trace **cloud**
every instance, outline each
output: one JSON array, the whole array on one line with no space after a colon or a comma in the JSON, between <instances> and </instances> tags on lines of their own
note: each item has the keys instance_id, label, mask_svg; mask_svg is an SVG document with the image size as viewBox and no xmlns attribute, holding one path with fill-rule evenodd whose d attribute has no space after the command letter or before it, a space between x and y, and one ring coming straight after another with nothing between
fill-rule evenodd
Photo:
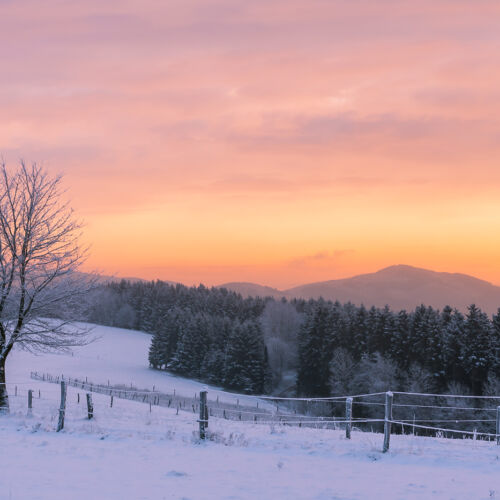
<instances>
[{"instance_id":1,"label":"cloud","mask_svg":"<svg viewBox=\"0 0 500 500\"><path fill-rule=\"evenodd\" d=\"M355 254L355 250L351 249L341 249L328 252L324 251L309 255L294 258L286 264L290 267L317 267L319 266L324 267L338 264L341 259Z\"/></svg>"},{"instance_id":2,"label":"cloud","mask_svg":"<svg viewBox=\"0 0 500 500\"><path fill-rule=\"evenodd\" d=\"M499 1L368 0L193 0L104 2L100 1L28 0L21 2L0 2L2 77L0 83L0 150L12 164L20 157L46 163L55 171L63 171L79 206L97 222L111 212L120 218L123 241L144 241L147 218L134 226L133 215L142 211L161 212L165 224L181 213L186 221L167 231L151 230L151 241L142 246L157 252L159 265L181 259L188 248L199 246L208 259L191 273L193 278L221 254L235 255L237 240L254 234L258 248L269 242L262 260L278 262L274 272L259 265L263 274L280 271L281 281L324 277L341 259L355 271L348 254L299 250L340 246L373 247L369 230L391 230L395 238L401 237L389 221L401 214L410 229L425 216L426 232L412 247L428 246L450 229L427 215L438 203L460 214L466 200L469 213L474 214L476 200L492 200L490 214L498 213L500 102ZM188 244L190 233L205 229L210 221L210 232L203 243ZM477 232L470 216L463 218L463 234ZM161 250L153 238L165 234L173 244ZM106 227L96 237L96 248L112 231ZM206 249L224 238L224 248ZM498 248L493 241L483 240L484 248ZM246 271L245 279L252 280L257 268ZM333 227L330 239L325 234L325 227ZM229 223L232 214L239 214L239 220ZM357 229L370 221L364 233ZM236 279L237 269L227 272ZM282 252L275 247L285 241ZM149 261L140 255L136 262Z\"/></svg>"}]
</instances>

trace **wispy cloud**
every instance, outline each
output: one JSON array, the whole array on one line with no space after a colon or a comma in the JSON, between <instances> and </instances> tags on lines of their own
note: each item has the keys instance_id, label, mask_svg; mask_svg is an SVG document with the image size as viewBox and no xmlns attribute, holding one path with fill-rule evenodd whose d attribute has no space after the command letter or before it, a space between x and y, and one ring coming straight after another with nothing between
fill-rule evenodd
<instances>
[{"instance_id":1,"label":"wispy cloud","mask_svg":"<svg viewBox=\"0 0 500 500\"><path fill-rule=\"evenodd\" d=\"M323 266L329 266L338 264L343 257L355 255L355 250L351 249L341 249L328 252L319 252L315 254L297 257L289 261L288 266L293 267Z\"/></svg>"},{"instance_id":2,"label":"wispy cloud","mask_svg":"<svg viewBox=\"0 0 500 500\"><path fill-rule=\"evenodd\" d=\"M140 262L155 261L155 269L167 272L189 252L193 260L191 277L205 267L242 256L226 274L236 280L238 268L246 278L272 276L278 281L305 282L335 268L337 273L386 266L387 248L393 248L396 261L411 261L418 250L428 255L429 263L451 248L459 267L470 261L489 262L500 278L500 265L489 249L498 248L491 218L499 210L500 50L500 3L491 1L329 0L188 0L128 2L30 0L0 2L2 77L0 81L0 151L11 164L21 157L46 163L53 171L64 171L78 209L90 219L88 235L95 240L96 263L114 261L108 254L117 242L142 241L120 265L138 268ZM337 248L356 248L355 256L323 250ZM464 233L476 235L464 244L457 244ZM448 214L461 214L461 227L455 219ZM401 232L409 227L401 244Z\"/></svg>"}]
</instances>

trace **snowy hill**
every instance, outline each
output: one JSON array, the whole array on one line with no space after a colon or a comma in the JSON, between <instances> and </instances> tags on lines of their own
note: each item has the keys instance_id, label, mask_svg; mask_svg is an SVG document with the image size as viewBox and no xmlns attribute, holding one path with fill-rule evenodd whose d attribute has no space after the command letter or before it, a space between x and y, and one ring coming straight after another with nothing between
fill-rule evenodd
<instances>
[{"instance_id":1,"label":"snowy hill","mask_svg":"<svg viewBox=\"0 0 500 500\"><path fill-rule=\"evenodd\" d=\"M390 452L381 454L382 435L369 432L353 431L352 440L345 440L345 431L263 424L211 418L209 425L210 439L200 443L197 438L197 416L189 411L182 411L116 398L111 408L109 396L93 393L95 418L88 421L81 390L69 386L65 428L60 434L55 432L59 402L59 389L57 385L30 379L30 371L63 373L68 377L90 377L96 382L133 384L139 387L176 388L189 394L200 389L201 384L148 369L146 355L150 337L140 332L98 327L93 332L101 337L95 343L75 350L74 356L62 355L35 356L24 352L15 352L7 368L12 411L10 415L0 417L0 500L98 499L277 499L358 500L373 499L396 500L452 499L461 500L500 498L500 447L488 441L415 437L411 435L392 435ZM26 401L28 388L35 391L32 415L27 414ZM228 398L237 397L214 388L208 389Z\"/></svg>"},{"instance_id":2,"label":"snowy hill","mask_svg":"<svg viewBox=\"0 0 500 500\"><path fill-rule=\"evenodd\" d=\"M191 397L204 388L209 389L211 396L219 396L220 401L233 401L243 398L223 391L219 388L164 372L150 369L148 362L148 352L151 340L151 335L138 331L95 325L90 335L97 340L85 346L74 348L73 355L55 354L47 354L36 356L24 351L16 350L7 361L7 372L11 380L25 380L29 376L31 371L82 379L86 378L96 384L119 384L132 385L140 389L152 389L154 385L157 391L168 392L175 389L176 393Z\"/></svg>"}]
</instances>

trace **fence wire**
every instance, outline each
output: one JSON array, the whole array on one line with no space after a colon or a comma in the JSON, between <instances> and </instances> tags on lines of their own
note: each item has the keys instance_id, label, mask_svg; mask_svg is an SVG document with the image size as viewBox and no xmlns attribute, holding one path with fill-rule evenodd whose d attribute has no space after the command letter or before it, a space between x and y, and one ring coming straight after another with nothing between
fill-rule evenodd
<instances>
[{"instance_id":1,"label":"fence wire","mask_svg":"<svg viewBox=\"0 0 500 500\"><path fill-rule=\"evenodd\" d=\"M233 402L214 400L208 400L208 412L210 416L230 420L237 420L246 424L303 426L340 429L339 428L372 424L369 430L381 432L384 426L391 423L400 428L394 430L404 433L408 428L422 435L434 435L444 433L460 436L469 436L500 439L499 421L500 407L486 407L488 401L500 401L500 396L480 396L424 393L396 391L392 393L397 401L392 406L393 415L388 419L384 416L386 392L380 392L343 396L321 397L298 397L252 396L241 394L231 394ZM192 413L197 415L199 408L199 397L187 397L174 393L166 393L156 390L140 390L132 387L98 384L73 378L64 378L67 384L83 391L94 392L120 399L127 399L153 406L162 406ZM8 382L9 387L15 387L16 393L14 397L26 397L28 382ZM63 378L45 374L32 373L32 379L45 382L59 383ZM41 396L39 391L33 391L33 399L56 399L59 391L43 390ZM447 424L452 423L464 428L460 429L425 424ZM454 417L454 412L473 412L469 419L467 415ZM463 400L461 405L450 405L450 399ZM497 419L490 418L492 412L497 413ZM465 401L471 401L474 406L466 406ZM357 407L356 414L351 413L353 407ZM350 404L350 415L345 408Z\"/></svg>"}]
</instances>

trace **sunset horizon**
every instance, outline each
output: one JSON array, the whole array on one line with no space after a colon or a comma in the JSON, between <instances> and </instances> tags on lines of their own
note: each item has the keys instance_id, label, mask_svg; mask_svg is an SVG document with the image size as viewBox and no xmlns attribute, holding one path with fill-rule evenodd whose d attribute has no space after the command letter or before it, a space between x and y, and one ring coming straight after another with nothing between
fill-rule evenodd
<instances>
[{"instance_id":1,"label":"sunset horizon","mask_svg":"<svg viewBox=\"0 0 500 500\"><path fill-rule=\"evenodd\" d=\"M262 2L196 2L182 2L77 3L48 1L42 9L37 3L0 2L3 78L0 88L0 156L14 169L21 158L62 174L71 204L86 224L82 238L92 251L84 269L110 274L211 285L234 281L254 282L282 289L301 284L360 275L401 263L432 270L463 273L500 285L498 213L500 209L499 128L500 37L495 23L500 7L492 2L481 2L481 8L464 2L360 2L290 1Z\"/></svg>"},{"instance_id":2,"label":"sunset horizon","mask_svg":"<svg viewBox=\"0 0 500 500\"><path fill-rule=\"evenodd\" d=\"M154 275L147 277L136 275L116 273L112 272L108 274L97 269L87 270L91 273L95 273L108 278L112 278L117 281L124 280L160 281L180 284L187 286L192 286L221 287L225 285L236 284L250 284L285 292L288 290L305 285L342 280L348 280L362 276L378 274L383 271L394 269L399 270L402 277L408 269L410 269L438 274L459 275L470 277L490 284L496 287L500 287L500 284L494 282L485 278L462 272L445 270L439 270L399 263L383 267L354 274L336 277L328 277L306 281L294 282L290 285L285 284L284 286L276 285L263 281L252 281L241 279L235 279L222 282L185 281L176 280L172 279L167 276L162 277Z\"/></svg>"},{"instance_id":3,"label":"sunset horizon","mask_svg":"<svg viewBox=\"0 0 500 500\"><path fill-rule=\"evenodd\" d=\"M500 0L407 0L0 0L0 499L79 500L336 500L467 500L500 497Z\"/></svg>"}]
</instances>

